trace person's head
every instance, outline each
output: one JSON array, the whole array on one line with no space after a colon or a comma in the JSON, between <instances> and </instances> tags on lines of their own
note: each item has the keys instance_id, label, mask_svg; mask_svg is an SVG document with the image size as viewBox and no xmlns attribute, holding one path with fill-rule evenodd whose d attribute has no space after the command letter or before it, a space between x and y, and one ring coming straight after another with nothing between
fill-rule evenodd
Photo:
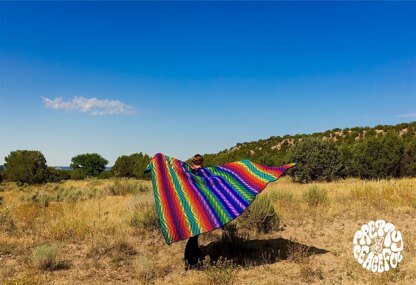
<instances>
[{"instance_id":1,"label":"person's head","mask_svg":"<svg viewBox=\"0 0 416 285\"><path fill-rule=\"evenodd\" d=\"M203 167L203 159L202 155L198 154L197 154L193 156L192 161L193 166L198 167Z\"/></svg>"}]
</instances>

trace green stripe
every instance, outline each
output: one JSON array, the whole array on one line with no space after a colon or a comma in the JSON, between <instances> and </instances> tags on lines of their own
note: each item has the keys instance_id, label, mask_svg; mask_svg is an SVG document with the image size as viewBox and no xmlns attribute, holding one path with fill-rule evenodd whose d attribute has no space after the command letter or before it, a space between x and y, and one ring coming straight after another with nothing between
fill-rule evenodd
<instances>
[{"instance_id":1,"label":"green stripe","mask_svg":"<svg viewBox=\"0 0 416 285\"><path fill-rule=\"evenodd\" d=\"M247 160L244 160L240 162L249 168L250 172L252 172L256 176L263 180L265 180L268 182L276 180L276 178L270 175L266 172L262 171L255 167L255 166L251 161Z\"/></svg>"},{"instance_id":2,"label":"green stripe","mask_svg":"<svg viewBox=\"0 0 416 285\"><path fill-rule=\"evenodd\" d=\"M216 175L221 177L225 179L235 190L235 192L239 194L241 198L243 198L246 202L250 203L254 200L255 195L248 191L246 186L241 183L235 178L230 174L223 170L219 169L216 167L211 167L213 168L209 168L209 171Z\"/></svg>"},{"instance_id":3,"label":"green stripe","mask_svg":"<svg viewBox=\"0 0 416 285\"><path fill-rule=\"evenodd\" d=\"M179 179L176 172L173 168L173 166L170 159L167 161L169 168L169 172L172 178L172 182L174 183L176 192L180 198L180 202L186 214L185 216L189 225L190 225L191 231L192 236L201 233L194 215L191 210L190 207L189 203L184 194L182 190L182 188L179 182Z\"/></svg>"},{"instance_id":4,"label":"green stripe","mask_svg":"<svg viewBox=\"0 0 416 285\"><path fill-rule=\"evenodd\" d=\"M171 238L168 232L166 222L162 214L161 203L159 198L161 197L158 194L159 190L157 186L156 179L157 181L157 176L153 167L152 168L152 181L156 206L159 218L162 231L163 234L167 243L170 244L171 240Z\"/></svg>"},{"instance_id":5,"label":"green stripe","mask_svg":"<svg viewBox=\"0 0 416 285\"><path fill-rule=\"evenodd\" d=\"M220 200L216 198L216 197L212 192L205 184L202 178L198 176L196 176L194 180L198 187L198 189L202 190L203 191L201 193L205 196L206 200L210 203L212 207L219 217L221 221L223 224L231 220L231 217L230 217L228 212L224 210L225 209L221 206L222 204Z\"/></svg>"}]
</instances>

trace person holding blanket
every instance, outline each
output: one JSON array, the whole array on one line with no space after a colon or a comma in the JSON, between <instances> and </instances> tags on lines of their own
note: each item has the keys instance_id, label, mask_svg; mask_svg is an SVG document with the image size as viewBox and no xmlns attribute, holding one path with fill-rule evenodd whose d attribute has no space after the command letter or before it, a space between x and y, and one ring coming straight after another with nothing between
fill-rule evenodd
<instances>
[{"instance_id":1,"label":"person holding blanket","mask_svg":"<svg viewBox=\"0 0 416 285\"><path fill-rule=\"evenodd\" d=\"M187 242L185 249L184 257L185 263L185 269L195 268L198 264L198 262L201 257L202 252L198 244L198 239L199 235L195 235L197 236L190 237ZM203 158L200 154L196 154L192 159L192 172L193 174L197 174L203 167Z\"/></svg>"}]
</instances>

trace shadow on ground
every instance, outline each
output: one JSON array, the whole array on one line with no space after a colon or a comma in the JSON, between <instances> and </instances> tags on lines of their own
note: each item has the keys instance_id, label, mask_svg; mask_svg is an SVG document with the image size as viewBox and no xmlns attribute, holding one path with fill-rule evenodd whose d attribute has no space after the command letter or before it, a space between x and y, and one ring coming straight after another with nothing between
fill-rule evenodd
<instances>
[{"instance_id":1,"label":"shadow on ground","mask_svg":"<svg viewBox=\"0 0 416 285\"><path fill-rule=\"evenodd\" d=\"M215 261L221 256L233 260L236 264L244 267L261 265L266 264L270 264L293 257L294 259L306 257L316 254L324 254L328 252L327 250L309 246L281 238L262 240L258 239L253 240L239 239L221 239L210 243L204 246L201 246L202 256L210 256L211 261Z\"/></svg>"}]
</instances>

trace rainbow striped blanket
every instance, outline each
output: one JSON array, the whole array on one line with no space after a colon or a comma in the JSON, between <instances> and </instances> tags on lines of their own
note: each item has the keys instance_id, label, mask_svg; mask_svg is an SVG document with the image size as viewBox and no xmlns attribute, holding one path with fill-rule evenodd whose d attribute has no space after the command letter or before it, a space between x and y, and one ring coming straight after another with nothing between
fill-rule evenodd
<instances>
[{"instance_id":1,"label":"rainbow striped blanket","mask_svg":"<svg viewBox=\"0 0 416 285\"><path fill-rule=\"evenodd\" d=\"M226 164L221 166L203 168L194 174L190 165L177 159L158 153L152 159L146 171L151 171L155 201L162 231L167 244L208 232L220 227L238 217L252 203L255 198L266 186L269 182L277 180L286 170L294 166L294 164L289 164L279 167L269 167L254 163L249 160L243 160Z\"/></svg>"}]
</instances>

